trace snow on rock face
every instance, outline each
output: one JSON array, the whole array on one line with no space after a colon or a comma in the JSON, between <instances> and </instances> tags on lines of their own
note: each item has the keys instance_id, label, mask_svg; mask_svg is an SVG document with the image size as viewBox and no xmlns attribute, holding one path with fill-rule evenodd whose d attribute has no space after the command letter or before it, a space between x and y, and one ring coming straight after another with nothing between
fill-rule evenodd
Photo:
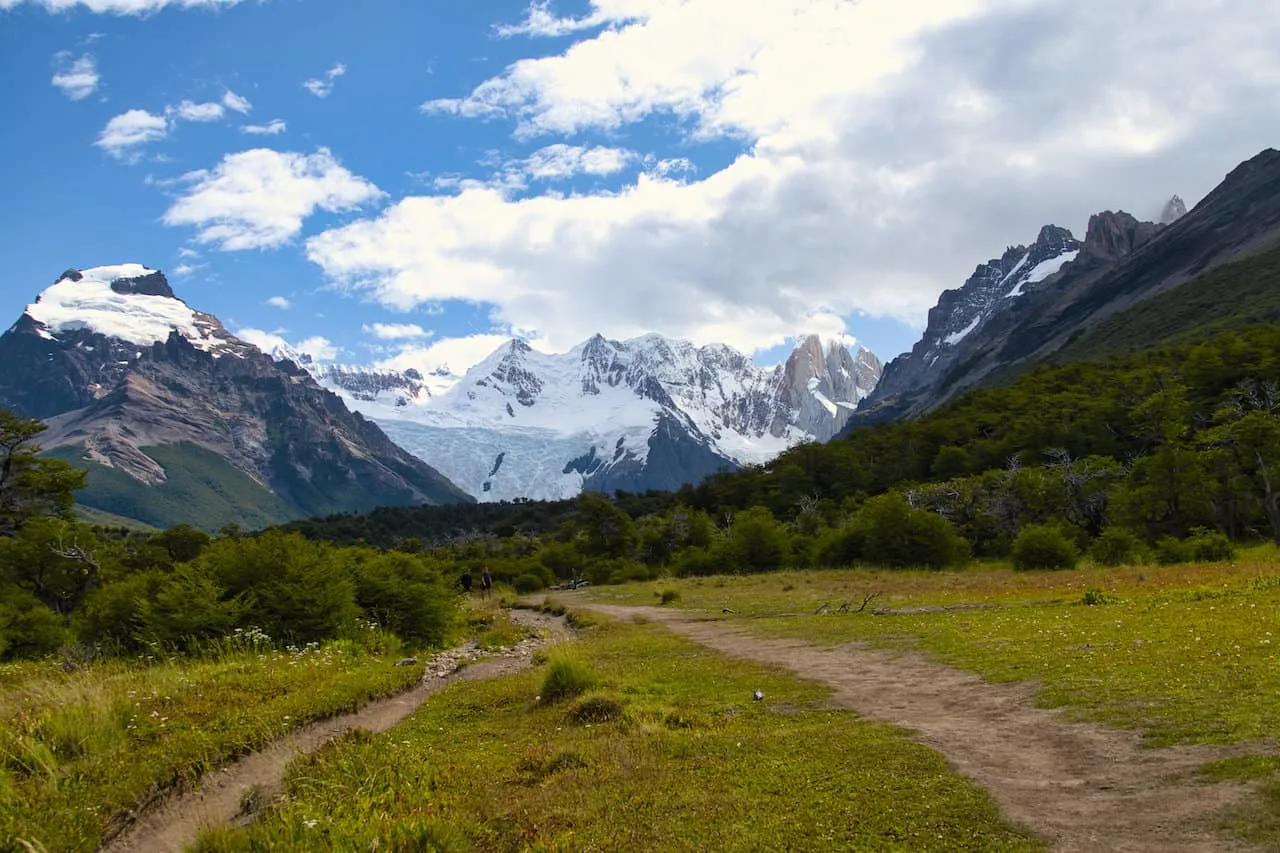
<instances>
[{"instance_id":1,"label":"snow on rock face","mask_svg":"<svg viewBox=\"0 0 1280 853\"><path fill-rule=\"evenodd\" d=\"M979 265L962 287L944 291L935 307L929 312L926 330L911 352L897 357L885 369L883 379L872 397L873 403L920 388L952 368L962 343L996 314L1009 309L1016 297L1041 286L1066 265L1079 256L1082 246L1067 229L1047 224L1042 227L1033 245L1008 247L1002 256Z\"/></svg>"},{"instance_id":2,"label":"snow on rock face","mask_svg":"<svg viewBox=\"0 0 1280 853\"><path fill-rule=\"evenodd\" d=\"M83 329L144 347L166 340L174 329L196 347L218 355L228 348L227 335L215 318L193 310L173 295L162 274L138 264L124 264L69 271L53 285L43 291L24 313L37 323L40 335L52 339L71 331Z\"/></svg>"},{"instance_id":3,"label":"snow on rock face","mask_svg":"<svg viewBox=\"0 0 1280 853\"><path fill-rule=\"evenodd\" d=\"M863 348L852 354L844 342L803 336L785 364L761 368L748 356L719 343L698 347L689 342L651 334L620 342L596 335L564 354L543 354L519 339L503 345L443 392L400 406L339 389L331 377L320 381L343 394L349 405L376 421L394 439L482 501L574 496L585 487L635 476L652 483L656 474L645 466L693 464L702 473L713 458L729 467L766 462L800 440L827 440L841 430L859 401L870 393L879 377L880 361ZM680 469L660 473L675 484L684 481ZM672 444L672 429L679 431L678 450ZM696 481L703 474L689 471L687 481ZM324 368L307 367L319 377ZM662 462L649 461L655 450Z\"/></svg>"}]
</instances>

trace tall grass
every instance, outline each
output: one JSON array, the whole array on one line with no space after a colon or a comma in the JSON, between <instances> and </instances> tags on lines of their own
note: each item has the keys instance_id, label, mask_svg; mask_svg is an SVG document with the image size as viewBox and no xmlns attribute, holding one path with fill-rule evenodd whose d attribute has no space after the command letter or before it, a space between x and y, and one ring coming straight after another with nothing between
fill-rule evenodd
<instances>
[{"instance_id":1,"label":"tall grass","mask_svg":"<svg viewBox=\"0 0 1280 853\"><path fill-rule=\"evenodd\" d=\"M156 790L197 780L203 773L306 722L352 708L365 699L409 687L421 674L419 667L393 667L394 656L371 655L352 640L280 650L259 639L234 636L206 648L204 658L148 662L100 661L68 673L52 662L0 670L0 849L24 843L59 851L95 850L127 811Z\"/></svg>"}]
</instances>

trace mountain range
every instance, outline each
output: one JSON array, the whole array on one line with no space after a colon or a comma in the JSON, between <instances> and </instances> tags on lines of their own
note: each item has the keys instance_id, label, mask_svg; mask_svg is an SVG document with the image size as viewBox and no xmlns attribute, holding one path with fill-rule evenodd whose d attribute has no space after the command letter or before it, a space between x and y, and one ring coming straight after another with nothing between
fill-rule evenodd
<instances>
[{"instance_id":1,"label":"mountain range","mask_svg":"<svg viewBox=\"0 0 1280 853\"><path fill-rule=\"evenodd\" d=\"M596 335L564 354L544 354L514 339L466 372L451 388L432 394L418 373L392 374L327 367L304 355L277 352L277 356L296 359L351 406L377 422L397 443L429 462L479 500L552 499L570 497L582 491L673 489L714 472L765 462L801 440L827 441L840 431L879 379L881 363L868 349L802 335L784 364L761 368L747 355L722 344L701 346L653 334L618 342Z\"/></svg>"},{"instance_id":2,"label":"mountain range","mask_svg":"<svg viewBox=\"0 0 1280 853\"><path fill-rule=\"evenodd\" d=\"M883 367L872 353L843 341L802 335L783 364L765 367L724 344L699 346L653 334L618 342L596 335L566 353L548 354L513 339L461 375L333 364L288 349L264 353L176 297L162 273L136 264L68 271L36 298L0 339L0 406L42 419L50 428L40 437L48 452L90 469L81 503L102 519L125 518L163 526L184 520L210 530L230 522L256 527L288 518L357 511L380 505L571 497L581 491L673 489L717 472L766 463L798 442L831 440L867 424L929 412L974 387L1001 382L1039 364L1131 351L1226 324L1280 321L1280 298L1271 295L1274 268L1280 263L1280 153L1269 149L1237 167L1191 210L1175 195L1155 223L1118 210L1092 216L1082 240L1057 225L1043 225L1029 244L1012 246L978 265L961 287L943 292L918 343Z\"/></svg>"}]
</instances>

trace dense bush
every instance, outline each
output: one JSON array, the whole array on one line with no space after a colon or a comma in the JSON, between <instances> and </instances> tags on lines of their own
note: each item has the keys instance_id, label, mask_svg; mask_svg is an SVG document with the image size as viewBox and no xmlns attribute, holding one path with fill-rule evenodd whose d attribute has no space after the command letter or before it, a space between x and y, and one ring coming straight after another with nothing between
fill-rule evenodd
<instances>
[{"instance_id":1,"label":"dense bush","mask_svg":"<svg viewBox=\"0 0 1280 853\"><path fill-rule=\"evenodd\" d=\"M60 618L28 591L13 587L0 586L0 659L41 656L55 651L70 638Z\"/></svg>"},{"instance_id":2,"label":"dense bush","mask_svg":"<svg viewBox=\"0 0 1280 853\"><path fill-rule=\"evenodd\" d=\"M1181 540L1168 536L1161 537L1155 544L1156 561L1161 564L1170 564L1194 562L1218 562L1231 559L1235 552L1232 542L1223 534L1202 528L1195 528L1191 536Z\"/></svg>"},{"instance_id":3,"label":"dense bush","mask_svg":"<svg viewBox=\"0 0 1280 853\"><path fill-rule=\"evenodd\" d=\"M1047 525L1031 524L1023 527L1012 545L1011 555L1014 568L1020 570L1047 569L1067 569L1075 567L1080 555L1078 545L1057 525Z\"/></svg>"},{"instance_id":4,"label":"dense bush","mask_svg":"<svg viewBox=\"0 0 1280 853\"><path fill-rule=\"evenodd\" d=\"M1143 554L1143 544L1140 538L1130 531L1119 527L1111 527L1102 531L1088 551L1090 558L1100 565L1112 567L1140 562Z\"/></svg>"},{"instance_id":5,"label":"dense bush","mask_svg":"<svg viewBox=\"0 0 1280 853\"><path fill-rule=\"evenodd\" d=\"M532 574L527 573L517 576L513 581L513 585L517 592L523 594L532 593L544 588L546 585L540 577Z\"/></svg>"},{"instance_id":6,"label":"dense bush","mask_svg":"<svg viewBox=\"0 0 1280 853\"><path fill-rule=\"evenodd\" d=\"M874 564L892 567L923 567L937 569L964 564L971 557L968 544L945 519L936 513L912 508L901 495L891 494L871 498L858 511L846 532L832 542L831 551L849 560L858 559Z\"/></svg>"},{"instance_id":7,"label":"dense bush","mask_svg":"<svg viewBox=\"0 0 1280 853\"><path fill-rule=\"evenodd\" d=\"M390 552L383 554L373 553L358 563L355 570L355 600L366 616L404 640L422 645L439 645L444 641L453 623L456 607L449 584L438 569L421 556L398 552Z\"/></svg>"}]
</instances>

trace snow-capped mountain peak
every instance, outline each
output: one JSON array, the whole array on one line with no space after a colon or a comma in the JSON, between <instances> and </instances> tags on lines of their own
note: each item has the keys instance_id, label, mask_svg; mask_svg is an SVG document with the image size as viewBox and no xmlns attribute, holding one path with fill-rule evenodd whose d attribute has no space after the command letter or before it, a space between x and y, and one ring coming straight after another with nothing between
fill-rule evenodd
<instances>
[{"instance_id":1,"label":"snow-capped mountain peak","mask_svg":"<svg viewBox=\"0 0 1280 853\"><path fill-rule=\"evenodd\" d=\"M164 341L175 331L197 348L218 356L228 353L241 354L246 345L229 334L215 317L195 310L176 297L162 273L139 264L123 264L67 271L25 308L24 317L41 337L57 341L69 333L85 331L144 348Z\"/></svg>"},{"instance_id":2,"label":"snow-capped mountain peak","mask_svg":"<svg viewBox=\"0 0 1280 853\"><path fill-rule=\"evenodd\" d=\"M718 469L765 462L799 440L828 439L842 428L859 401L873 388L881 370L879 360L863 348L851 353L848 340L801 336L785 365L759 366L748 356L722 344L700 345L651 333L619 342L597 334L562 354L544 353L520 339L510 340L468 370L452 387L434 396L394 406L348 394L349 404L376 420L393 438L481 499L570 497L585 488L672 488ZM321 368L309 368L326 385L342 392Z\"/></svg>"}]
</instances>

